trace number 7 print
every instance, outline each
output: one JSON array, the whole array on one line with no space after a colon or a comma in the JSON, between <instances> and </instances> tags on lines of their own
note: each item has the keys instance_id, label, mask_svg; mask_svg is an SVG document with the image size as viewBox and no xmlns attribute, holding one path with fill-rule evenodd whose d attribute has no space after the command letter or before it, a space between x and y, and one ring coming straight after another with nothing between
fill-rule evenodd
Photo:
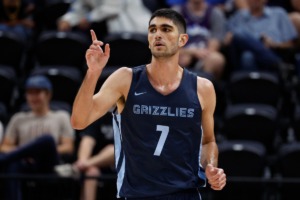
<instances>
[{"instance_id":1,"label":"number 7 print","mask_svg":"<svg viewBox=\"0 0 300 200\"><path fill-rule=\"evenodd\" d=\"M156 131L161 131L161 134L157 145L154 153L155 156L160 156L161 153L167 137L169 132L169 126L157 125L156 127Z\"/></svg>"}]
</instances>

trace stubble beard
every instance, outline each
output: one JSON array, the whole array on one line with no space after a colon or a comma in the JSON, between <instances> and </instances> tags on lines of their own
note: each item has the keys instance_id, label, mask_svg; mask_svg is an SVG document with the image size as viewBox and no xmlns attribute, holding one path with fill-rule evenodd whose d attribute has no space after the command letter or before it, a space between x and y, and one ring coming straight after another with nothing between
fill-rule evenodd
<instances>
[{"instance_id":1,"label":"stubble beard","mask_svg":"<svg viewBox=\"0 0 300 200\"><path fill-rule=\"evenodd\" d=\"M153 56L153 57L158 58L166 58L174 56L176 54L176 50L175 49L171 49L171 51L157 51L151 50L151 52Z\"/></svg>"}]
</instances>

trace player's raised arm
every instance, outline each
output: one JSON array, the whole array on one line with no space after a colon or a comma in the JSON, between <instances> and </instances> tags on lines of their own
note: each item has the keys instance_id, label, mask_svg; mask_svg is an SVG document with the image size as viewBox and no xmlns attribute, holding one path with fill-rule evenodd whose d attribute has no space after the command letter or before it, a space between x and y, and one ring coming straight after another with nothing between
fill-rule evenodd
<instances>
[{"instance_id":1,"label":"player's raised arm","mask_svg":"<svg viewBox=\"0 0 300 200\"><path fill-rule=\"evenodd\" d=\"M92 29L91 32L92 43L89 48L86 52L86 59L89 71L93 72L93 74L100 76L101 73L103 69L106 65L110 55L110 49L109 44L106 44L104 48L104 52L101 47L102 45L103 47L103 42L98 40L95 33Z\"/></svg>"},{"instance_id":2,"label":"player's raised arm","mask_svg":"<svg viewBox=\"0 0 300 200\"><path fill-rule=\"evenodd\" d=\"M93 96L97 82L101 74L103 69L107 63L110 55L110 49L109 44L105 45L104 50L100 47L104 45L102 41L97 40L95 32L91 30L92 43L89 48L86 52L86 60L88 68L84 79L73 104L73 108L72 112L71 121L73 128L78 129L82 129L84 128L98 117L99 117L105 113L96 113L96 110ZM106 107L102 108L106 110Z\"/></svg>"}]
</instances>

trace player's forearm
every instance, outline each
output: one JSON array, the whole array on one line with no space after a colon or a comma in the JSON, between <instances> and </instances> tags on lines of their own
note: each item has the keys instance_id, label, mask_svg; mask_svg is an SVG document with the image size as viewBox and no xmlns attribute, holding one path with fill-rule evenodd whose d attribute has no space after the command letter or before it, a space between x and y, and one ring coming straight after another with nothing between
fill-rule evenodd
<instances>
[{"instance_id":1,"label":"player's forearm","mask_svg":"<svg viewBox=\"0 0 300 200\"><path fill-rule=\"evenodd\" d=\"M96 85L101 72L97 72L89 70L88 70L86 75L80 87L73 104L73 108L71 118L71 123L73 128L78 130L83 129L89 125L89 116L91 112L93 109L93 97L95 90Z\"/></svg>"},{"instance_id":2,"label":"player's forearm","mask_svg":"<svg viewBox=\"0 0 300 200\"><path fill-rule=\"evenodd\" d=\"M204 168L206 168L207 164L211 164L215 167L219 166L218 165L218 148L216 142L208 142L210 143L203 144L202 148L201 163Z\"/></svg>"}]
</instances>

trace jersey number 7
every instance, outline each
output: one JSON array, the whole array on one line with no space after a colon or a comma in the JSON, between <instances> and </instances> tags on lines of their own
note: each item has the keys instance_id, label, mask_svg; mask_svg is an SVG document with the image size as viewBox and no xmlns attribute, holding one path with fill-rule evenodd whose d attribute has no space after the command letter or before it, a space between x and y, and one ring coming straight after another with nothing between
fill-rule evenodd
<instances>
[{"instance_id":1,"label":"jersey number 7","mask_svg":"<svg viewBox=\"0 0 300 200\"><path fill-rule=\"evenodd\" d=\"M156 131L161 131L161 134L155 150L154 155L156 156L160 156L161 153L167 137L169 132L169 126L157 125L156 127Z\"/></svg>"}]
</instances>

